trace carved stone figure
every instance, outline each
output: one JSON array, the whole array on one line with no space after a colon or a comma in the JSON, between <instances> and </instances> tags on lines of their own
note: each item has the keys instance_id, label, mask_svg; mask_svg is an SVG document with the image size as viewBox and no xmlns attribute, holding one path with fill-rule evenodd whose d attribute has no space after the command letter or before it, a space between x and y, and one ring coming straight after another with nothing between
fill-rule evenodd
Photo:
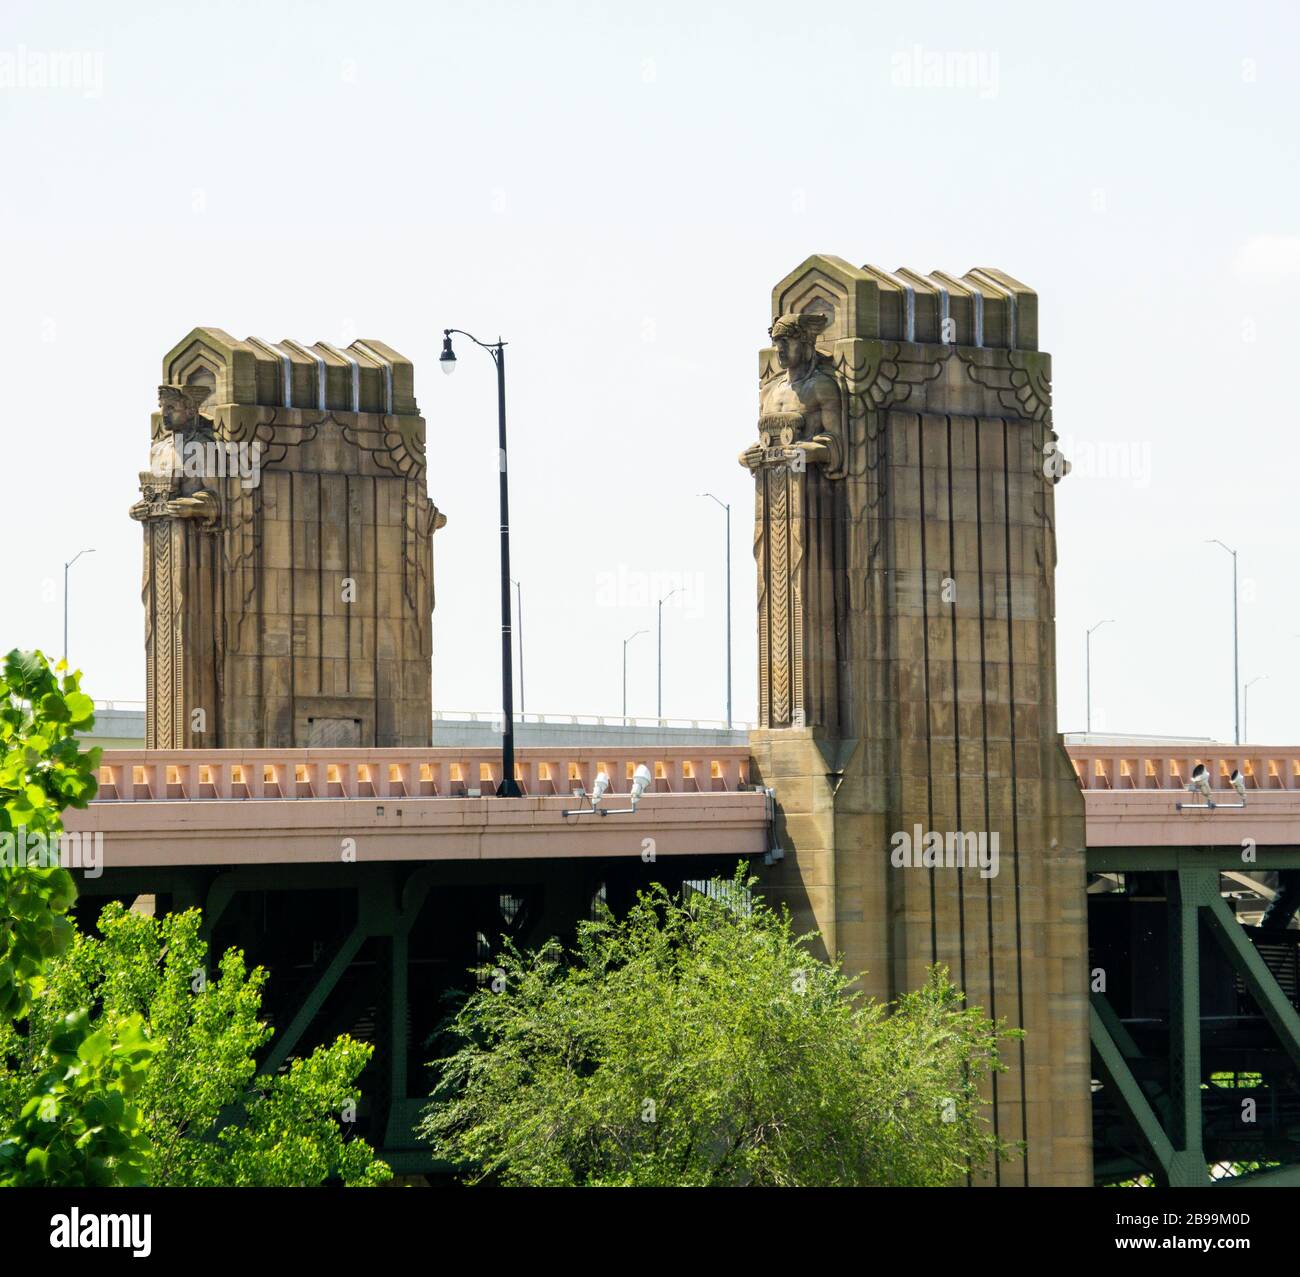
<instances>
[{"instance_id":1,"label":"carved stone figure","mask_svg":"<svg viewBox=\"0 0 1300 1277\"><path fill-rule=\"evenodd\" d=\"M806 725L814 721L833 728L838 722L836 583L832 571L839 528L838 498L831 481L842 474L845 424L843 388L815 345L826 324L826 315L808 313L780 315L769 330L780 371L760 388L759 440L741 454L740 462L756 474L755 550L759 579L760 682L759 722L761 726Z\"/></svg>"},{"instance_id":2,"label":"carved stone figure","mask_svg":"<svg viewBox=\"0 0 1300 1277\"><path fill-rule=\"evenodd\" d=\"M200 414L201 405L210 392L207 387L160 385L157 390L162 420L166 434L155 441L151 449L151 469L140 474L143 499L130 508L131 517L141 521L163 518L196 519L207 531L214 531L220 515L220 503L214 492L193 478L186 479L184 472L184 451L187 444L216 442L211 421Z\"/></svg>"},{"instance_id":3,"label":"carved stone figure","mask_svg":"<svg viewBox=\"0 0 1300 1277\"><path fill-rule=\"evenodd\" d=\"M761 464L785 464L797 470L811 464L837 469L842 455L843 423L843 394L840 385L816 349L817 336L826 328L827 316L815 313L781 315L768 330L782 373L760 388L759 441L742 454L741 461L752 470Z\"/></svg>"}]
</instances>

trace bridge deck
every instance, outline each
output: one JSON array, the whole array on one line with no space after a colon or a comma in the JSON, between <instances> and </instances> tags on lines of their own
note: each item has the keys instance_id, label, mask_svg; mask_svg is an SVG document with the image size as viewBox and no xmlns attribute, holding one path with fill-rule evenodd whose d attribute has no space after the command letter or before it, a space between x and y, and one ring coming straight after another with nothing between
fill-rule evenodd
<instances>
[{"instance_id":1,"label":"bridge deck","mask_svg":"<svg viewBox=\"0 0 1300 1277\"><path fill-rule=\"evenodd\" d=\"M517 750L516 776L526 796L508 801L492 798L501 779L498 749L451 745L424 749L178 750L106 749L100 771L100 795L87 811L66 813L69 832L99 831L112 840L114 862L124 865L337 861L342 839L356 839L358 854L389 860L483 859L592 856L633 853L652 837L658 854L764 855L770 848L768 800L750 787L748 747L704 742L689 745L619 744L530 746ZM1236 845L1248 838L1263 846L1300 846L1300 749L1206 745L1199 755L1184 746L1070 746L1070 754L1084 794L1089 848L1168 848ZM650 767L655 781L634 815L564 817L576 788L590 791L600 770L611 778L605 808L625 807L633 770L642 763ZM1179 811L1177 804L1200 803L1184 786L1197 762L1207 765L1216 809ZM1246 778L1245 808L1227 780L1234 767Z\"/></svg>"}]
</instances>

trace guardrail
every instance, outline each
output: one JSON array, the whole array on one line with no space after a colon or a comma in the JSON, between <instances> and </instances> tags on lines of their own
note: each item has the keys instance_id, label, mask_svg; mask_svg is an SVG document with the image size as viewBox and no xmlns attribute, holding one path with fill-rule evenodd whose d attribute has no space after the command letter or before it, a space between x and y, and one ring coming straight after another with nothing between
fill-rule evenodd
<instances>
[{"instance_id":1,"label":"guardrail","mask_svg":"<svg viewBox=\"0 0 1300 1277\"><path fill-rule=\"evenodd\" d=\"M523 713L515 715L514 724L567 725L584 725L612 727L750 731L756 724L734 720L730 726L721 719L594 715L582 714ZM432 722L500 724L503 719L499 711L433 710ZM147 703L142 700L95 700L96 711L111 712L115 711L144 712Z\"/></svg>"}]
</instances>

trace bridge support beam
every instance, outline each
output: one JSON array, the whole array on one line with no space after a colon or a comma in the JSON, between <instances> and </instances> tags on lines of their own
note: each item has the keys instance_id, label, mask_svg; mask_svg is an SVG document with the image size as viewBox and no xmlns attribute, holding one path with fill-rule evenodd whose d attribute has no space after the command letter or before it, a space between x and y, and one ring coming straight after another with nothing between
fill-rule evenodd
<instances>
[{"instance_id":1,"label":"bridge support beam","mask_svg":"<svg viewBox=\"0 0 1300 1277\"><path fill-rule=\"evenodd\" d=\"M1168 905L1170 1052L1170 1136L1174 1152L1164 1168L1169 1186L1187 1186L1207 1183L1208 1173L1202 1142L1199 913L1209 894L1217 894L1217 874L1200 870L1171 874L1168 884Z\"/></svg>"}]
</instances>

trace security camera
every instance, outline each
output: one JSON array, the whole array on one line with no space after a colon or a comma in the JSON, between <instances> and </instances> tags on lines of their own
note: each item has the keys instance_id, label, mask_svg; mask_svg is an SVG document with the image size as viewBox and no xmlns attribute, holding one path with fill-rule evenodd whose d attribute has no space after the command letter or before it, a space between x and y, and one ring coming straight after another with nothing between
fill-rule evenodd
<instances>
[{"instance_id":1,"label":"security camera","mask_svg":"<svg viewBox=\"0 0 1300 1277\"><path fill-rule=\"evenodd\" d=\"M1198 763L1193 769L1190 780L1186 787L1190 791L1200 793L1207 801L1211 799L1212 792L1208 772L1204 764Z\"/></svg>"},{"instance_id":2,"label":"security camera","mask_svg":"<svg viewBox=\"0 0 1300 1277\"><path fill-rule=\"evenodd\" d=\"M1233 789L1244 799L1246 795L1246 788L1244 779L1239 770L1234 769L1230 776L1230 783Z\"/></svg>"},{"instance_id":3,"label":"security camera","mask_svg":"<svg viewBox=\"0 0 1300 1277\"><path fill-rule=\"evenodd\" d=\"M630 794L631 805L634 810L642 796L651 783L652 779L651 773L645 765L641 764L635 769Z\"/></svg>"},{"instance_id":4,"label":"security camera","mask_svg":"<svg viewBox=\"0 0 1300 1277\"><path fill-rule=\"evenodd\" d=\"M593 808L599 805L609 787L609 777L603 770L596 774L591 797L591 803Z\"/></svg>"}]
</instances>

